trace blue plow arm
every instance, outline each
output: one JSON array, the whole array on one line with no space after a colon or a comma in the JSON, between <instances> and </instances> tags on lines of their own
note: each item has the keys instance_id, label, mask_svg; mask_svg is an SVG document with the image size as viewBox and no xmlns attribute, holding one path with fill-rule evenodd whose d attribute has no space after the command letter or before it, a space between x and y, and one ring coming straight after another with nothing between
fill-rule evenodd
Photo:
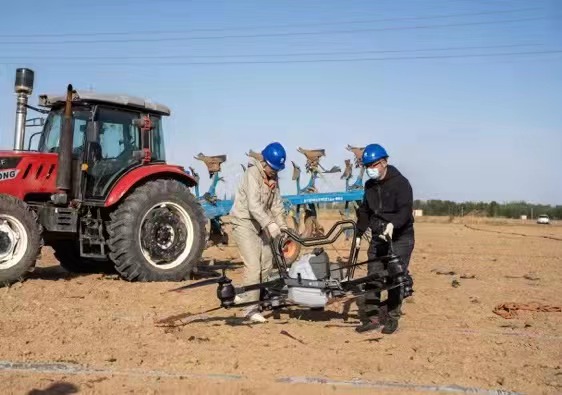
<instances>
[{"instance_id":1,"label":"blue plow arm","mask_svg":"<svg viewBox=\"0 0 562 395\"><path fill-rule=\"evenodd\" d=\"M357 191L326 193L317 193L294 195L286 195L281 198L289 205L299 205L315 203L328 203L337 202L360 201L363 199L364 190L355 190ZM205 200L199 200L205 212L206 217L210 219L228 215L233 205L233 200L219 200L213 204Z\"/></svg>"},{"instance_id":2,"label":"blue plow arm","mask_svg":"<svg viewBox=\"0 0 562 395\"><path fill-rule=\"evenodd\" d=\"M222 200L218 201L214 204L204 200L199 200L204 210L205 214L208 219L212 219L218 217L227 216L232 208L233 202L232 200Z\"/></svg>"},{"instance_id":3,"label":"blue plow arm","mask_svg":"<svg viewBox=\"0 0 562 395\"><path fill-rule=\"evenodd\" d=\"M363 198L363 190L356 190L358 191L344 192L322 193L301 194L297 195L289 195L283 196L283 199L287 201L292 205L299 205L313 203L329 203L336 202L357 201L361 201Z\"/></svg>"}]
</instances>

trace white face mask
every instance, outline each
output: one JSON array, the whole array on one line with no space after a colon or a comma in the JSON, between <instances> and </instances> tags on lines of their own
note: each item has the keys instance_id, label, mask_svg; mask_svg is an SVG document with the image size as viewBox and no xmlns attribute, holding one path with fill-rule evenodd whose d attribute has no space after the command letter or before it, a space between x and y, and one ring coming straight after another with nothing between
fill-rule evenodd
<instances>
[{"instance_id":1,"label":"white face mask","mask_svg":"<svg viewBox=\"0 0 562 395\"><path fill-rule=\"evenodd\" d=\"M378 169L379 168L367 168L366 170L367 174L370 179L378 180L380 177L380 173Z\"/></svg>"}]
</instances>

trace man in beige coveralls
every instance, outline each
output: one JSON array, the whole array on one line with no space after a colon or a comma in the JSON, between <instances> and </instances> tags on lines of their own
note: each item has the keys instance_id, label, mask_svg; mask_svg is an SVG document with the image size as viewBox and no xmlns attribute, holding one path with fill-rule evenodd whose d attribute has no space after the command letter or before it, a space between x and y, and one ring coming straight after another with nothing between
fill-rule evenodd
<instances>
[{"instance_id":1,"label":"man in beige coveralls","mask_svg":"<svg viewBox=\"0 0 562 395\"><path fill-rule=\"evenodd\" d=\"M274 142L265 147L261 154L263 161L250 157L248 167L238 188L230 214L232 218L232 235L238 247L245 266L243 286L267 281L272 269L272 253L270 245L270 240L281 234L281 229L287 229L284 211L277 179L277 173L285 168L286 152L280 143ZM245 317L255 322L265 322L266 320L261 314L257 305L248 307L244 311ZM244 293L237 297L237 303L253 302L259 300L259 290Z\"/></svg>"}]
</instances>

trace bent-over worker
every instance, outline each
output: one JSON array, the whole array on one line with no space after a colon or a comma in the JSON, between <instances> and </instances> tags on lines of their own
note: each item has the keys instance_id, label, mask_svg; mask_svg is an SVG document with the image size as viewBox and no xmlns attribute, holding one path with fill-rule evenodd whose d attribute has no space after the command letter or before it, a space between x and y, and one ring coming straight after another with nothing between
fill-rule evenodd
<instances>
[{"instance_id":1,"label":"bent-over worker","mask_svg":"<svg viewBox=\"0 0 562 395\"><path fill-rule=\"evenodd\" d=\"M393 250L403 263L407 281L404 290L400 287L389 290L387 302L387 316L383 318L380 310L381 302L381 294L375 290L381 283L370 283L365 286L366 293L359 308L362 315L362 325L356 328L359 333L376 329L383 325L382 333L390 334L396 331L401 313L401 291L404 298L412 293L412 280L408 271L410 259L414 246L413 192L408 179L402 175L396 167L388 164L388 155L385 149L376 143L366 146L362 155L362 161L369 179L365 185L364 197L362 203L357 211L357 235L356 246L360 243L362 235L370 228L372 237L367 253L369 261L388 254L388 239L392 240ZM381 262L373 262L368 264L368 275L383 268Z\"/></svg>"},{"instance_id":2,"label":"bent-over worker","mask_svg":"<svg viewBox=\"0 0 562 395\"><path fill-rule=\"evenodd\" d=\"M277 141L266 146L261 152L262 160L250 157L248 167L238 188L230 214L232 218L232 235L238 247L245 266L243 286L268 281L272 269L272 252L269 241L281 234L281 229L287 228L278 182L277 173L285 168L286 154L284 147ZM267 320L261 315L258 305L252 305L244 310L245 317L255 322L264 322ZM237 303L259 301L259 290L244 293L237 297Z\"/></svg>"}]
</instances>

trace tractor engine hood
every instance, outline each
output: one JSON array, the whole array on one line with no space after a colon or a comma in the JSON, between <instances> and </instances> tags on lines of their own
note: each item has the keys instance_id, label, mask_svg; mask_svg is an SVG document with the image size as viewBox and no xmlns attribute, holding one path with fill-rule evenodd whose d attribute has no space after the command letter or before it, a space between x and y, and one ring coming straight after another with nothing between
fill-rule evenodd
<instances>
[{"instance_id":1,"label":"tractor engine hood","mask_svg":"<svg viewBox=\"0 0 562 395\"><path fill-rule=\"evenodd\" d=\"M40 156L44 155L53 156L57 156L57 154L55 153L46 153L34 151L28 151L24 150L20 151L14 150L0 150L0 158L14 157L33 156Z\"/></svg>"},{"instance_id":2,"label":"tractor engine hood","mask_svg":"<svg viewBox=\"0 0 562 395\"><path fill-rule=\"evenodd\" d=\"M23 151L0 151L0 194L8 194L23 199L30 193L48 194L56 191L55 183L57 168L57 154L53 153L46 153Z\"/></svg>"}]
</instances>

